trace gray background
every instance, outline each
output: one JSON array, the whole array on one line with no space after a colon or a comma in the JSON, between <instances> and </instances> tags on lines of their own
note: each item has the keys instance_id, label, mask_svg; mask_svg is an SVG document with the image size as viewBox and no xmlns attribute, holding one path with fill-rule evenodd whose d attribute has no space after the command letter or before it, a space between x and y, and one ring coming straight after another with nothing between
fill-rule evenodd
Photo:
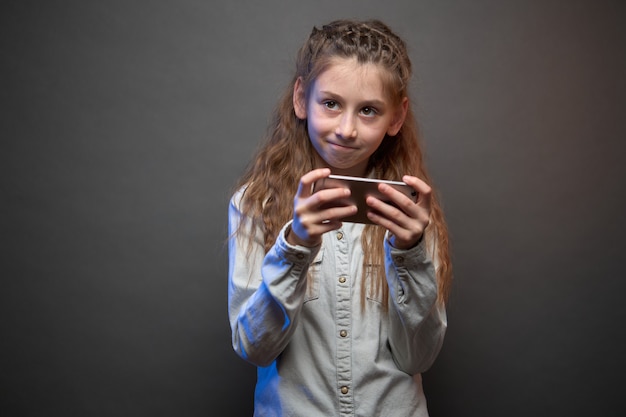
<instances>
[{"instance_id":1,"label":"gray background","mask_svg":"<svg viewBox=\"0 0 626 417\"><path fill-rule=\"evenodd\" d=\"M0 207L0 413L4 416L250 416L255 370L232 353L226 310L227 254L225 248L227 203L233 184L255 149L273 106L291 75L294 53L313 27L339 17L380 17L407 40L416 71L411 93L424 131L428 163L448 216L454 253L455 281L449 307L449 331L440 357L424 378L432 416L614 416L623 411L625 332L625 213L626 7L622 1L416 1L206 2L190 0L141 2L138 1L4 1L0 7L1 100Z\"/></svg>"}]
</instances>

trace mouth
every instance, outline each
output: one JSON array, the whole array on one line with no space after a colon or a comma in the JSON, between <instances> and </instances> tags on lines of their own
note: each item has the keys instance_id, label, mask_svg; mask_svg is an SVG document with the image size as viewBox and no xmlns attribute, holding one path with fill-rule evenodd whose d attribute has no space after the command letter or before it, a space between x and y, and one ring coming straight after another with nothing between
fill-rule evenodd
<instances>
[{"instance_id":1,"label":"mouth","mask_svg":"<svg viewBox=\"0 0 626 417\"><path fill-rule=\"evenodd\" d=\"M353 150L357 149L357 148L353 146L349 146L341 143L339 143L332 141L327 141L328 144L333 148L341 150Z\"/></svg>"}]
</instances>

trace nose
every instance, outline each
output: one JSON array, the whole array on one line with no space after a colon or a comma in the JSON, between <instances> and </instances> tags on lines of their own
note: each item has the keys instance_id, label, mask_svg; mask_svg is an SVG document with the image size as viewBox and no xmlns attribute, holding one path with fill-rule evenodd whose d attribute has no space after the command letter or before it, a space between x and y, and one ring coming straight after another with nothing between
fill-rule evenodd
<instances>
[{"instance_id":1,"label":"nose","mask_svg":"<svg viewBox=\"0 0 626 417\"><path fill-rule=\"evenodd\" d=\"M346 139L353 139L357 137L356 123L353 115L347 113L342 116L336 129L336 136Z\"/></svg>"}]
</instances>

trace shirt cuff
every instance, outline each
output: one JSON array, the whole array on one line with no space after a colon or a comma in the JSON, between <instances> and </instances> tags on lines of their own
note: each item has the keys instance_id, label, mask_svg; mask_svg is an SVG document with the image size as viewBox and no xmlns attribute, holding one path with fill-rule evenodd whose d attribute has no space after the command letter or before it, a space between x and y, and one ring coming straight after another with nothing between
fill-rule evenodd
<instances>
[{"instance_id":1,"label":"shirt cuff","mask_svg":"<svg viewBox=\"0 0 626 417\"><path fill-rule=\"evenodd\" d=\"M276 252L282 255L286 259L294 264L310 264L315 258L321 247L321 244L313 247L309 247L298 245L293 245L288 242L286 237L291 227L293 220L291 220L283 226L278 235L275 245Z\"/></svg>"},{"instance_id":2,"label":"shirt cuff","mask_svg":"<svg viewBox=\"0 0 626 417\"><path fill-rule=\"evenodd\" d=\"M404 267L411 268L411 267L431 262L431 256L428 252L426 246L426 236L422 236L422 237L417 245L408 249L399 249L392 246L390 242L390 233L387 231L385 238L385 251L388 258L393 260L394 264L399 267Z\"/></svg>"}]
</instances>

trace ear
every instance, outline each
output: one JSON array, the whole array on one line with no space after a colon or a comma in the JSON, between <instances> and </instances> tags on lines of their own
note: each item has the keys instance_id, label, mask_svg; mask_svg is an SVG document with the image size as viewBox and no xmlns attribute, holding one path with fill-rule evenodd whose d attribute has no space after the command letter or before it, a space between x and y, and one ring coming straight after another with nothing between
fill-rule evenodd
<instances>
[{"instance_id":1,"label":"ear","mask_svg":"<svg viewBox=\"0 0 626 417\"><path fill-rule=\"evenodd\" d=\"M293 104L295 112L296 117L304 121L307 117L306 106L306 94L301 77L298 77L295 82L294 86L293 97Z\"/></svg>"},{"instance_id":2,"label":"ear","mask_svg":"<svg viewBox=\"0 0 626 417\"><path fill-rule=\"evenodd\" d=\"M408 111L408 107L409 103L408 97L404 97L396 110L393 118L387 131L388 136L394 136L398 133L402 126L405 120Z\"/></svg>"}]
</instances>

